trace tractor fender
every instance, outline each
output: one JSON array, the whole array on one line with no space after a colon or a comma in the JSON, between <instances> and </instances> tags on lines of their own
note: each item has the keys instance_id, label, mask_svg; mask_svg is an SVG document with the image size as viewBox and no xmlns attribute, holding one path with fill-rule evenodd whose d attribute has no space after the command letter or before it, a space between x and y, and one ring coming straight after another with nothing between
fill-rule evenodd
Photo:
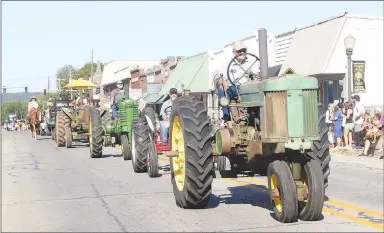
<instances>
[{"instance_id":1,"label":"tractor fender","mask_svg":"<svg viewBox=\"0 0 384 233\"><path fill-rule=\"evenodd\" d=\"M151 122L153 121L149 118L151 117L148 117L146 114L145 117L148 123L148 125L153 133L154 132L155 132L154 122Z\"/></svg>"},{"instance_id":2,"label":"tractor fender","mask_svg":"<svg viewBox=\"0 0 384 233\"><path fill-rule=\"evenodd\" d=\"M71 114L69 109L65 108L60 109L64 112L64 114L68 116L71 121L73 118L72 114Z\"/></svg>"}]
</instances>

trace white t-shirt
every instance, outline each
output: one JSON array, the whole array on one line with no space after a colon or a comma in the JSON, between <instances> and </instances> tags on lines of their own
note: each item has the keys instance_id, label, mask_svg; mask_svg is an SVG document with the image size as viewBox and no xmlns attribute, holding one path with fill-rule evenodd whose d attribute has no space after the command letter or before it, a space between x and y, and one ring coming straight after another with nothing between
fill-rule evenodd
<instances>
[{"instance_id":1,"label":"white t-shirt","mask_svg":"<svg viewBox=\"0 0 384 233\"><path fill-rule=\"evenodd\" d=\"M365 112L364 108L361 102L357 102L357 100L353 109L353 121L354 123L359 125L363 124L363 116Z\"/></svg>"},{"instance_id":2,"label":"white t-shirt","mask_svg":"<svg viewBox=\"0 0 384 233\"><path fill-rule=\"evenodd\" d=\"M38 108L38 103L35 101L31 101L30 103L29 101L28 108L28 112L33 108L39 109Z\"/></svg>"}]
</instances>

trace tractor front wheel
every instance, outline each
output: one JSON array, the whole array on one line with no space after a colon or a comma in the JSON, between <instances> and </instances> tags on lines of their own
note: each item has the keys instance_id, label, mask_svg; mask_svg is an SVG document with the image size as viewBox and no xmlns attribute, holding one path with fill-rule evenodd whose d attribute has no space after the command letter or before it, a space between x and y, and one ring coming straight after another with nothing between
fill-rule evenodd
<instances>
[{"instance_id":1,"label":"tractor front wheel","mask_svg":"<svg viewBox=\"0 0 384 233\"><path fill-rule=\"evenodd\" d=\"M67 148L71 148L72 146L72 132L70 127L67 127L65 131L66 139L66 146Z\"/></svg>"},{"instance_id":2,"label":"tractor front wheel","mask_svg":"<svg viewBox=\"0 0 384 233\"><path fill-rule=\"evenodd\" d=\"M154 178L159 177L159 176L158 157L155 144L151 141L151 142L152 143L148 144L148 148L147 165L147 172L150 178Z\"/></svg>"},{"instance_id":3,"label":"tractor front wheel","mask_svg":"<svg viewBox=\"0 0 384 233\"><path fill-rule=\"evenodd\" d=\"M122 150L123 158L124 160L128 160L132 159L132 156L129 143L128 135L124 134L122 134L120 139L121 141Z\"/></svg>"},{"instance_id":4,"label":"tractor front wheel","mask_svg":"<svg viewBox=\"0 0 384 233\"><path fill-rule=\"evenodd\" d=\"M102 157L103 137L102 138L103 132L102 123L99 110L95 108L96 109L90 109L89 131L89 139L90 157L93 158L100 158Z\"/></svg>"},{"instance_id":5,"label":"tractor front wheel","mask_svg":"<svg viewBox=\"0 0 384 233\"><path fill-rule=\"evenodd\" d=\"M172 157L170 162L171 170L171 180L175 197L176 204L182 208L196 209L206 207L210 199L212 189L213 173L213 161L212 138L210 133L209 120L206 109L203 102L196 97L187 95L188 96L182 96L176 99L172 107L172 112L170 118L170 127L169 131L170 137L171 150L178 153L178 157Z\"/></svg>"},{"instance_id":6,"label":"tractor front wheel","mask_svg":"<svg viewBox=\"0 0 384 233\"><path fill-rule=\"evenodd\" d=\"M299 218L304 221L314 221L320 219L322 212L324 201L325 192L323 175L321 166L319 162L315 160L309 160L304 166L302 173L303 180L308 188L308 196L306 202L299 202L299 209L300 213Z\"/></svg>"},{"instance_id":7,"label":"tractor front wheel","mask_svg":"<svg viewBox=\"0 0 384 233\"><path fill-rule=\"evenodd\" d=\"M283 161L277 160L269 164L267 173L268 177L268 185L270 196L271 201L273 206L273 210L275 215L275 219L283 223L289 223L297 221L298 213L298 199L296 187L289 166Z\"/></svg>"}]
</instances>

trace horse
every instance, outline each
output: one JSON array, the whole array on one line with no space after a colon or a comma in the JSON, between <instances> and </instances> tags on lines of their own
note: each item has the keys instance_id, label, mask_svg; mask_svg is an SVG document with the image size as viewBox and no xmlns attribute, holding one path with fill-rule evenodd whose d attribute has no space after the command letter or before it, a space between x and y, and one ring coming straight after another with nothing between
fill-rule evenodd
<instances>
[{"instance_id":1,"label":"horse","mask_svg":"<svg viewBox=\"0 0 384 233\"><path fill-rule=\"evenodd\" d=\"M33 108L29 111L28 115L30 128L32 133L32 139L33 137L36 141L37 139L37 131L35 130L39 129L41 121L41 114L39 110L35 108Z\"/></svg>"}]
</instances>

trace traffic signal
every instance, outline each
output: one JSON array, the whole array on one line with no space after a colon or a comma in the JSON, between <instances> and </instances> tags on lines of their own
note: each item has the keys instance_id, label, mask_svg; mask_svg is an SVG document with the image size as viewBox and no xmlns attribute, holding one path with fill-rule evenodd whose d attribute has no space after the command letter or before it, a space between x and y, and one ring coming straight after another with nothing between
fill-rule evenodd
<instances>
[{"instance_id":1,"label":"traffic signal","mask_svg":"<svg viewBox=\"0 0 384 233\"><path fill-rule=\"evenodd\" d=\"M46 95L46 89L44 89L44 95Z\"/></svg>"},{"instance_id":2,"label":"traffic signal","mask_svg":"<svg viewBox=\"0 0 384 233\"><path fill-rule=\"evenodd\" d=\"M6 94L6 88L3 88L3 94Z\"/></svg>"},{"instance_id":3,"label":"traffic signal","mask_svg":"<svg viewBox=\"0 0 384 233\"><path fill-rule=\"evenodd\" d=\"M25 87L25 93L28 93L28 87Z\"/></svg>"}]
</instances>

